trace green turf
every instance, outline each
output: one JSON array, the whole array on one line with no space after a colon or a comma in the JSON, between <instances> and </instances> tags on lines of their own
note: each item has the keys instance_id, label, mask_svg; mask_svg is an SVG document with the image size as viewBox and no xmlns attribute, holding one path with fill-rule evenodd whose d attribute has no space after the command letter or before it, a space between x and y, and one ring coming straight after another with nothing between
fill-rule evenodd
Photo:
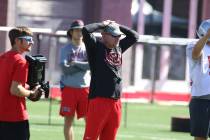
<instances>
[{"instance_id":1,"label":"green turf","mask_svg":"<svg viewBox=\"0 0 210 140\"><path fill-rule=\"evenodd\" d=\"M127 122L125 125L125 103L123 106L123 117L121 122L121 127L117 135L117 140L178 140L182 139L187 140L192 140L192 137L190 137L189 133L171 132L170 130L171 116L188 116L188 106L163 106L155 104L151 105L152 104L136 104L128 103L127 106ZM63 118L58 115L59 109L59 101L53 101L52 105L52 109L51 120L49 120L49 101L41 101L33 103L28 101L27 106L30 117L31 140L64 140L63 133ZM75 120L74 130L75 136L75 140L82 140L83 135L84 131L84 120Z\"/></svg>"}]
</instances>

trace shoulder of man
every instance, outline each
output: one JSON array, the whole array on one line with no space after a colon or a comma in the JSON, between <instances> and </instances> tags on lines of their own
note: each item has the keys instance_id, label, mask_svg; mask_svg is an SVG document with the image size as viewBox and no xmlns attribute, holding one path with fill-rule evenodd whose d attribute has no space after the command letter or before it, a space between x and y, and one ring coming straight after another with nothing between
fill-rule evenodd
<instances>
[{"instance_id":1,"label":"shoulder of man","mask_svg":"<svg viewBox=\"0 0 210 140\"><path fill-rule=\"evenodd\" d=\"M70 43L66 44L65 46L61 47L61 51L65 51L64 52L67 50L72 48L72 44Z\"/></svg>"},{"instance_id":2,"label":"shoulder of man","mask_svg":"<svg viewBox=\"0 0 210 140\"><path fill-rule=\"evenodd\" d=\"M7 59L8 59L12 60L26 63L26 60L24 56L17 52L16 52L11 51L7 52L3 55L7 57Z\"/></svg>"},{"instance_id":3,"label":"shoulder of man","mask_svg":"<svg viewBox=\"0 0 210 140\"><path fill-rule=\"evenodd\" d=\"M81 50L87 51L86 50L86 48L84 43L83 42L80 46Z\"/></svg>"}]
</instances>

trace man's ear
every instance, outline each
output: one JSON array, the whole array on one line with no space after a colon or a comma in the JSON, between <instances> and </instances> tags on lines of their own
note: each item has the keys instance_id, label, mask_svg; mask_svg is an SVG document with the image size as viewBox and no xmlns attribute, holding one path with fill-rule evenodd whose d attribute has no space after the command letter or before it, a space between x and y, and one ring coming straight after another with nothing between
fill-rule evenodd
<instances>
[{"instance_id":1,"label":"man's ear","mask_svg":"<svg viewBox=\"0 0 210 140\"><path fill-rule=\"evenodd\" d=\"M68 35L68 39L70 39L71 41L72 35L72 30L69 30L68 33L67 37Z\"/></svg>"},{"instance_id":2,"label":"man's ear","mask_svg":"<svg viewBox=\"0 0 210 140\"><path fill-rule=\"evenodd\" d=\"M104 36L108 33L105 32L101 32L101 35Z\"/></svg>"},{"instance_id":3,"label":"man's ear","mask_svg":"<svg viewBox=\"0 0 210 140\"><path fill-rule=\"evenodd\" d=\"M14 43L15 44L19 44L21 41L21 39L17 38L15 38Z\"/></svg>"},{"instance_id":4,"label":"man's ear","mask_svg":"<svg viewBox=\"0 0 210 140\"><path fill-rule=\"evenodd\" d=\"M73 33L73 30L70 30L69 34L70 34L71 37Z\"/></svg>"}]
</instances>

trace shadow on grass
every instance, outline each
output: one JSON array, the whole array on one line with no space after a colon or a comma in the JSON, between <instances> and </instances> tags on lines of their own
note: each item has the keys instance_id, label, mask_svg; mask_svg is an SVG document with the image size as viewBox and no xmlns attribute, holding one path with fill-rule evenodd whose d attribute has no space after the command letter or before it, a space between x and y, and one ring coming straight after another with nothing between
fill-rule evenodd
<instances>
[{"instance_id":1,"label":"shadow on grass","mask_svg":"<svg viewBox=\"0 0 210 140\"><path fill-rule=\"evenodd\" d=\"M173 131L170 129L168 130L158 130L158 132L163 133L170 133L183 134L187 134L191 132L179 131Z\"/></svg>"},{"instance_id":2,"label":"shadow on grass","mask_svg":"<svg viewBox=\"0 0 210 140\"><path fill-rule=\"evenodd\" d=\"M31 125L35 125L48 126L62 126L65 124L57 123L37 123L33 122L29 124ZM82 127L86 126L83 124L77 124L73 123L73 126Z\"/></svg>"}]
</instances>

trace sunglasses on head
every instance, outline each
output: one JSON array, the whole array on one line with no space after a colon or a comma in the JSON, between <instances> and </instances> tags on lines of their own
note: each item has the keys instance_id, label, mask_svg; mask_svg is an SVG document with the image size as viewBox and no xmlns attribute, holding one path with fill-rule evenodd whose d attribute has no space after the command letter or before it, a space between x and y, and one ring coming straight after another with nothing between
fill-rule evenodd
<instances>
[{"instance_id":1,"label":"sunglasses on head","mask_svg":"<svg viewBox=\"0 0 210 140\"><path fill-rule=\"evenodd\" d=\"M22 36L17 38L22 39L23 39L27 41L28 44L34 44L33 37L29 36Z\"/></svg>"}]
</instances>

